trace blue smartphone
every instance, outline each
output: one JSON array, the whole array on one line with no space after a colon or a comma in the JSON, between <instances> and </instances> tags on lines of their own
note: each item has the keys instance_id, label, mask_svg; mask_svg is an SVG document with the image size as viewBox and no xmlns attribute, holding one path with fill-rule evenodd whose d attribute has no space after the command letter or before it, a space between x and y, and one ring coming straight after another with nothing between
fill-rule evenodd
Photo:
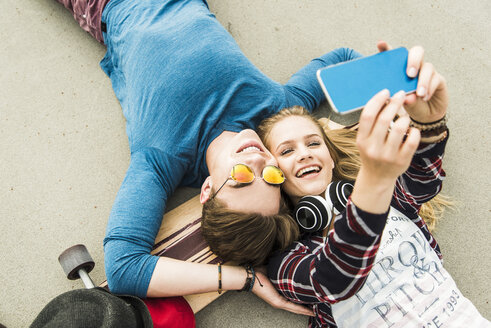
<instances>
[{"instance_id":1,"label":"blue smartphone","mask_svg":"<svg viewBox=\"0 0 491 328\"><path fill-rule=\"evenodd\" d=\"M409 78L406 73L408 54L408 50L402 47L392 50L383 52L370 56L360 58L355 60L334 65L317 70L317 77L329 103L334 111L343 114L362 109L365 105L375 94L384 89L388 89L391 95L403 89L407 94L415 91L417 86L418 78Z\"/></svg>"}]
</instances>

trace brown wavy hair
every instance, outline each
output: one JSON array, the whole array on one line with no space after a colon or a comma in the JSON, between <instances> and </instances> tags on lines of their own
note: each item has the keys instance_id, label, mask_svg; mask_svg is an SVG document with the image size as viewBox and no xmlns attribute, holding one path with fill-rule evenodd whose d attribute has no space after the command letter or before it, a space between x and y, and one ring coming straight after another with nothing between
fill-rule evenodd
<instances>
[{"instance_id":1,"label":"brown wavy hair","mask_svg":"<svg viewBox=\"0 0 491 328\"><path fill-rule=\"evenodd\" d=\"M215 197L203 203L201 232L211 251L224 261L242 265L246 264L255 266L264 264L271 253L277 250L283 250L299 238L299 231L298 226L290 214L289 210L282 200L278 214L265 216L259 213L244 213L228 209L224 203Z\"/></svg>"},{"instance_id":2,"label":"brown wavy hair","mask_svg":"<svg viewBox=\"0 0 491 328\"><path fill-rule=\"evenodd\" d=\"M257 132L264 144L268 147L269 136L273 126L278 122L287 117L294 116L300 116L309 119L318 126L323 135L324 141L335 164L333 171L333 181L346 180L355 181L361 165L360 153L356 145L357 125L347 128L331 129L329 126L329 120L325 118L317 119L310 114L307 110L299 106L293 107L284 109L272 116L262 121L258 127ZM419 214L425 221L430 231L434 230L438 221L443 215L445 208L450 207L454 207L452 201L444 195L439 194L432 199L421 206Z\"/></svg>"}]
</instances>

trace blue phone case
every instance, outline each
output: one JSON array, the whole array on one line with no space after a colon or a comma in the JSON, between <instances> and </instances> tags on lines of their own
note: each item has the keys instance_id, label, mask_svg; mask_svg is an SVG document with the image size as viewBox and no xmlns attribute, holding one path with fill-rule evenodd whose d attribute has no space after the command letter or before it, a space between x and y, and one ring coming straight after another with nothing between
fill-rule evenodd
<instances>
[{"instance_id":1,"label":"blue phone case","mask_svg":"<svg viewBox=\"0 0 491 328\"><path fill-rule=\"evenodd\" d=\"M334 111L342 114L354 111L363 108L365 105L375 94L384 89L388 89L391 95L401 90L410 93L415 91L417 86L418 78L409 78L406 73L408 53L406 48L401 47L393 50L383 52L370 56L361 58L320 69L317 72L317 77L320 83L328 101Z\"/></svg>"}]
</instances>

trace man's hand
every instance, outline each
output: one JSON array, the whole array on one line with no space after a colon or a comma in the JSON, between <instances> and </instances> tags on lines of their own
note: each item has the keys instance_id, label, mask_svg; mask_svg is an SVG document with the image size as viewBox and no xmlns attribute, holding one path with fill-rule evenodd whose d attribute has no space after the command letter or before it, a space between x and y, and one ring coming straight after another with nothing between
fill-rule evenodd
<instances>
[{"instance_id":1,"label":"man's hand","mask_svg":"<svg viewBox=\"0 0 491 328\"><path fill-rule=\"evenodd\" d=\"M281 296L270 281L266 274L260 271L256 270L256 280L252 292L269 304L273 307L279 309L285 310L294 313L309 316L314 316L313 311L305 306L299 305L287 300L285 297ZM260 285L259 280L261 283Z\"/></svg>"}]
</instances>

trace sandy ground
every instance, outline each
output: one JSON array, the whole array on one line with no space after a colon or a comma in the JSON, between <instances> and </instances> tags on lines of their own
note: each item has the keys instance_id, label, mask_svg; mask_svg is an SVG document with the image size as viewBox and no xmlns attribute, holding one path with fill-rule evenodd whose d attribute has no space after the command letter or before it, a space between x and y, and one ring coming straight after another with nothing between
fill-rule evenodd
<instances>
[{"instance_id":1,"label":"sandy ground","mask_svg":"<svg viewBox=\"0 0 491 328\"><path fill-rule=\"evenodd\" d=\"M1 0L0 5L0 154L0 227L2 234L0 246L1 265L0 323L10 327L26 327L52 298L66 291L82 287L80 281L67 281L57 261L59 253L76 242L86 244L97 264L91 275L96 282L104 280L102 240L112 203L129 163L129 155L124 119L108 79L98 65L106 49L80 29L67 11L53 0ZM490 293L491 234L490 177L491 145L489 136L491 97L491 44L489 36L491 29L491 2L479 0L461 1L416 0L412 1L256 0L209 0L210 7L220 21L232 34L248 57L263 71L275 80L282 82L311 59L339 46L348 46L366 54L374 53L377 40L386 40L395 46L423 45L427 52L426 58L447 78L451 96L449 124L452 134L447 150L445 167L448 175L443 191L458 201L458 210L447 214L436 235L445 256L444 264L464 293L487 319L491 318ZM273 309L252 294L229 292L197 314L198 327L306 327L306 318ZM198 192L193 189L180 189L169 207L175 206Z\"/></svg>"}]
</instances>

